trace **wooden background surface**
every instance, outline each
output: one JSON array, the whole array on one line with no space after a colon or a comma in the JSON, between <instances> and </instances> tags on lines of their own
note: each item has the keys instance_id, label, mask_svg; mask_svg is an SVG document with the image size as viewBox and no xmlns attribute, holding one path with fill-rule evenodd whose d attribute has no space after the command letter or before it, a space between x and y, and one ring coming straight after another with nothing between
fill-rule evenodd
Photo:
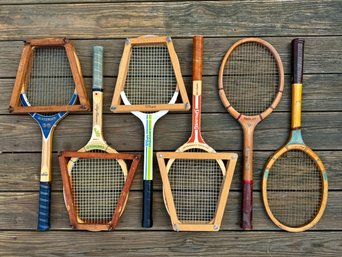
<instances>
[{"instance_id":1,"label":"wooden background surface","mask_svg":"<svg viewBox=\"0 0 342 257\"><path fill-rule=\"evenodd\" d=\"M182 1L163 2L92 0L53 0L49 2L41 0L1 0L0 7L0 256L241 256L245 255L256 256L341 256L342 246L342 84L342 0L324 1ZM105 49L105 96L104 133L107 140L118 151L142 152L143 140L143 128L138 119L131 114L113 114L109 112L109 105L113 91L125 37L132 37L151 33L159 35L172 35L189 95L191 91L192 36L199 33L205 35L203 99L203 136L207 143L219 151L236 151L241 156L242 134L239 126L223 108L217 93L217 74L222 57L231 44L239 38L253 36L261 37L273 44L280 54L284 64L286 76L284 97L275 112L257 127L255 134L255 152L254 231L241 231L239 226L241 187L241 164L237 167L223 222L222 231L215 233L173 233L162 199L159 171L155 168L154 227L146 230L141 228L142 172L141 166L136 177L126 210L116 231L99 233L73 231L70 227L62 195L61 180L56 155L60 150L77 150L87 142L91 129L91 113L81 114L71 114L57 126L54 138L52 216L52 228L50 232L36 233L41 137L38 125L27 115L10 115L7 109L24 39L32 38L66 36L73 40L79 56L90 96L92 59L91 50L93 45L103 45ZM303 134L305 142L318 152L327 167L329 183L329 199L325 214L316 227L304 233L292 234L279 230L268 218L261 203L260 182L262 168L269 155L287 140L290 118L290 41L299 36L306 39L303 105ZM173 151L190 136L191 112L169 114L157 123L155 133L155 151Z\"/></svg>"}]
</instances>

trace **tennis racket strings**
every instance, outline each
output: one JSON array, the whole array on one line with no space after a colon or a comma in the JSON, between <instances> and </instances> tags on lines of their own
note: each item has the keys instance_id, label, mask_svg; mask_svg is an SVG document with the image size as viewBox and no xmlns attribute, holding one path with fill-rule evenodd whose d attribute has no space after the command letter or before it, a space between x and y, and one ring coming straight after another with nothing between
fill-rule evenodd
<instances>
[{"instance_id":1,"label":"tennis racket strings","mask_svg":"<svg viewBox=\"0 0 342 257\"><path fill-rule=\"evenodd\" d=\"M272 169L268 176L267 191L268 201L269 207L272 211L273 215L283 224L290 227L298 227L309 223L317 214L321 206L323 188L320 170L310 156L304 152L299 150L290 150L279 157L272 167ZM286 201L280 200L282 199L286 199Z\"/></svg>"},{"instance_id":2,"label":"tennis racket strings","mask_svg":"<svg viewBox=\"0 0 342 257\"><path fill-rule=\"evenodd\" d=\"M178 218L180 222L207 223L214 219L217 207L218 200L220 195L220 191L223 180L223 176L221 168L216 160L194 159L175 159L170 168L168 174L173 198Z\"/></svg>"},{"instance_id":3,"label":"tennis racket strings","mask_svg":"<svg viewBox=\"0 0 342 257\"><path fill-rule=\"evenodd\" d=\"M172 98L176 90L177 82L167 46L164 44L152 44L150 45L137 45L132 47L132 50L124 89L128 100L133 105L137 105L142 104L146 105L153 104L168 104Z\"/></svg>"},{"instance_id":4,"label":"tennis racket strings","mask_svg":"<svg viewBox=\"0 0 342 257\"><path fill-rule=\"evenodd\" d=\"M278 93L279 77L279 69L274 57L268 48L261 44L256 42L246 42L246 43L239 45L231 54L226 63L223 76L223 87L231 106L240 113L247 116L251 116L258 115L271 106Z\"/></svg>"},{"instance_id":5,"label":"tennis racket strings","mask_svg":"<svg viewBox=\"0 0 342 257\"><path fill-rule=\"evenodd\" d=\"M126 179L118 160L114 159L91 159L79 158L73 165L70 174L72 193L76 210L79 218L85 223L90 223L103 224L111 221Z\"/></svg>"},{"instance_id":6,"label":"tennis racket strings","mask_svg":"<svg viewBox=\"0 0 342 257\"><path fill-rule=\"evenodd\" d=\"M75 91L75 84L69 62L66 52L64 47L38 47L33 49L32 54L33 55L29 62L31 67L27 75L28 85L25 91L27 99L32 106L64 105L68 104Z\"/></svg>"}]
</instances>

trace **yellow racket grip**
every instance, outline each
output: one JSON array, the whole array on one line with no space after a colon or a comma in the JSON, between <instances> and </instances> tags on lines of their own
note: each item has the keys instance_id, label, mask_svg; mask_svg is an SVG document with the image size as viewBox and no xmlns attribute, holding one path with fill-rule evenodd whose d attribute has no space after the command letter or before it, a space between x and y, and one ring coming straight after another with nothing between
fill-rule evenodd
<instances>
[{"instance_id":1,"label":"yellow racket grip","mask_svg":"<svg viewBox=\"0 0 342 257\"><path fill-rule=\"evenodd\" d=\"M292 84L292 113L291 128L293 129L300 128L301 126L301 120L302 100L302 84Z\"/></svg>"}]
</instances>

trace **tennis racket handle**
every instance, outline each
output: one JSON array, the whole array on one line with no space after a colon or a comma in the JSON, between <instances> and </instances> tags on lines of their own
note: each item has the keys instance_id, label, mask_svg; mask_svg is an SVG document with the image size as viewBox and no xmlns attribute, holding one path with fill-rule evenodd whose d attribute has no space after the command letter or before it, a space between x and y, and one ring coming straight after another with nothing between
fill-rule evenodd
<instances>
[{"instance_id":1,"label":"tennis racket handle","mask_svg":"<svg viewBox=\"0 0 342 257\"><path fill-rule=\"evenodd\" d=\"M292 70L293 68L292 74L293 72L292 84L302 84L303 76L303 71L304 51L304 44L305 40L303 39L297 38L293 40L292 41Z\"/></svg>"},{"instance_id":2,"label":"tennis racket handle","mask_svg":"<svg viewBox=\"0 0 342 257\"><path fill-rule=\"evenodd\" d=\"M142 225L144 228L148 228L152 227L153 223L152 218L152 212L153 192L153 187L152 180L144 180L143 183L143 212Z\"/></svg>"},{"instance_id":3,"label":"tennis racket handle","mask_svg":"<svg viewBox=\"0 0 342 257\"><path fill-rule=\"evenodd\" d=\"M49 182L40 182L39 201L38 225L37 230L40 231L45 231L49 229L50 225L50 213L51 193L51 183Z\"/></svg>"},{"instance_id":4,"label":"tennis racket handle","mask_svg":"<svg viewBox=\"0 0 342 257\"><path fill-rule=\"evenodd\" d=\"M251 181L243 181L243 193L242 212L242 219L241 228L244 230L251 230L252 228L252 216L253 196L253 185Z\"/></svg>"},{"instance_id":5,"label":"tennis racket handle","mask_svg":"<svg viewBox=\"0 0 342 257\"><path fill-rule=\"evenodd\" d=\"M197 35L193 37L193 80L202 80L202 63L203 45L203 36L202 36Z\"/></svg>"},{"instance_id":6,"label":"tennis racket handle","mask_svg":"<svg viewBox=\"0 0 342 257\"><path fill-rule=\"evenodd\" d=\"M94 46L93 49L93 85L92 89L102 91L103 89L103 52L104 48L101 46Z\"/></svg>"}]
</instances>

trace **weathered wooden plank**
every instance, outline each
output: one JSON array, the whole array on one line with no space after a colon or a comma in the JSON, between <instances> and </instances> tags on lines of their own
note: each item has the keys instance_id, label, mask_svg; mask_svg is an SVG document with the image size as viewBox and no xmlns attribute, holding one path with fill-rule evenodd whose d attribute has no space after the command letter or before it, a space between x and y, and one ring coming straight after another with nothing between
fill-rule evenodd
<instances>
[{"instance_id":1,"label":"weathered wooden plank","mask_svg":"<svg viewBox=\"0 0 342 257\"><path fill-rule=\"evenodd\" d=\"M0 192L0 214L2 218L0 220L0 229L9 229L13 230L26 229L35 229L37 220L38 196L38 192ZM342 203L340 200L342 195L342 191L333 191L329 193L328 203L323 217L317 225L311 230L342 230L342 221ZM141 225L142 191L131 191L128 202L124 213L117 228L119 230L142 230ZM240 220L241 196L239 192L231 191L228 200L224 217L222 223L222 230L240 230ZM66 209L64 203L62 192L54 192L52 195L52 204L51 221L53 230L67 229L71 229ZM151 230L172 230L171 223L163 202L162 192L156 191L153 197L153 213L154 225ZM262 204L260 192L254 192L254 204L253 208L254 230L280 230L270 220L267 215Z\"/></svg>"},{"instance_id":2,"label":"weathered wooden plank","mask_svg":"<svg viewBox=\"0 0 342 257\"><path fill-rule=\"evenodd\" d=\"M315 73L341 73L342 60L338 57L342 55L342 43L341 36L326 37L322 36L320 37L305 37L305 68L304 72L308 74ZM101 45L105 47L104 58L104 76L116 76L123 49L124 41L121 37L121 39L102 39L80 40L73 40L79 58L82 66L84 76L92 76L92 45ZM217 75L223 57L228 49L237 39L228 34L223 37L210 38L206 37L205 41L203 61L203 75ZM11 78L15 77L23 45L21 41L0 41L0 77ZM182 72L184 76L191 76L192 68L192 38L176 38L177 34L173 34L173 39L176 51L180 61ZM285 74L290 74L291 70L290 66L291 60L291 54L290 43L293 37L265 37L264 39L270 42L278 51L282 59L285 69ZM129 36L123 33L122 37Z\"/></svg>"},{"instance_id":3,"label":"weathered wooden plank","mask_svg":"<svg viewBox=\"0 0 342 257\"><path fill-rule=\"evenodd\" d=\"M15 191L38 191L39 185L40 163L41 153L4 153L0 155L0 192ZM342 159L342 151L318 151L317 153L324 162L328 172L329 188L331 190L342 190L342 175L340 171L342 168L342 164L340 160ZM263 168L267 159L273 152L265 151L254 152L254 190L260 190ZM62 185L58 161L57 160L57 154L53 154L53 182L52 189L55 191L62 191ZM242 152L238 152L240 158L236 167L231 188L233 190L241 190L242 159ZM136 175L132 188L134 190L142 190L142 175L143 163L141 162ZM159 168L155 159L154 164L154 190L161 190L161 181L159 173Z\"/></svg>"},{"instance_id":4,"label":"weathered wooden plank","mask_svg":"<svg viewBox=\"0 0 342 257\"><path fill-rule=\"evenodd\" d=\"M316 0L308 2L276 1L253 2L247 1L217 2L213 1L166 3L168 2L142 3L132 3L84 4L16 5L3 5L0 11L0 39L7 40L22 39L23 37L70 36L74 38L109 38L126 36L134 36L142 34L170 34L180 36L189 36L200 33L210 36L223 36L268 35L276 36L303 35L342 35L341 17L342 7L339 0L324 2ZM46 24L53 26L53 30Z\"/></svg>"},{"instance_id":5,"label":"weathered wooden plank","mask_svg":"<svg viewBox=\"0 0 342 257\"><path fill-rule=\"evenodd\" d=\"M267 233L253 232L189 233L163 232L140 232L118 231L111 233L97 233L67 232L62 231L47 233L41 233L25 231L20 233L9 231L0 233L0 253L2 257L23 256L65 257L72 256L90 256L94 257L105 256L129 257L140 256L177 256L181 257L196 256L280 256L310 256L314 257L331 256L339 256L342 249L341 241L342 237L342 232L320 233L302 233L294 234L278 232Z\"/></svg>"},{"instance_id":6,"label":"weathered wooden plank","mask_svg":"<svg viewBox=\"0 0 342 257\"><path fill-rule=\"evenodd\" d=\"M38 125L27 115L0 115L0 139L1 143L0 152L41 152L41 136ZM337 112L308 112L303 115L303 133L305 142L315 150L342 150L342 138L340 134L342 126L341 114ZM119 151L143 151L143 129L140 120L130 114L109 114L104 116L104 136L113 147ZM207 143L219 151L242 150L242 132L238 123L227 113L203 114L203 120L202 124L203 136ZM172 151L184 143L190 135L191 119L191 114L168 114L156 124L154 151ZM53 151L78 149L85 145L90 136L92 115L68 115L58 126L55 132ZM257 126L255 133L255 150L274 150L286 142L289 130L290 113L274 113Z\"/></svg>"},{"instance_id":7,"label":"weathered wooden plank","mask_svg":"<svg viewBox=\"0 0 342 257\"><path fill-rule=\"evenodd\" d=\"M313 75L304 75L303 104L302 111L342 111L342 87L340 86L342 79L342 74L313 74ZM203 91L202 112L211 113L215 113L219 112L226 113L223 105L219 98L217 88L217 76L208 76L203 78ZM9 101L12 91L14 80L12 79L0 79L1 90L0 99L0 114L8 114ZM286 83L282 99L275 111L276 112L290 111L291 101L291 94L290 77L289 75L285 78ZM111 113L109 109L111 102L114 89L115 79L113 78L106 78L104 81L105 85L104 90L104 107L103 111L106 113ZM185 77L185 83L189 96L190 96L192 92L191 89L192 85L190 77ZM87 77L86 82L88 90L88 95L91 99L91 92L90 88L92 83L91 79Z\"/></svg>"}]
</instances>

